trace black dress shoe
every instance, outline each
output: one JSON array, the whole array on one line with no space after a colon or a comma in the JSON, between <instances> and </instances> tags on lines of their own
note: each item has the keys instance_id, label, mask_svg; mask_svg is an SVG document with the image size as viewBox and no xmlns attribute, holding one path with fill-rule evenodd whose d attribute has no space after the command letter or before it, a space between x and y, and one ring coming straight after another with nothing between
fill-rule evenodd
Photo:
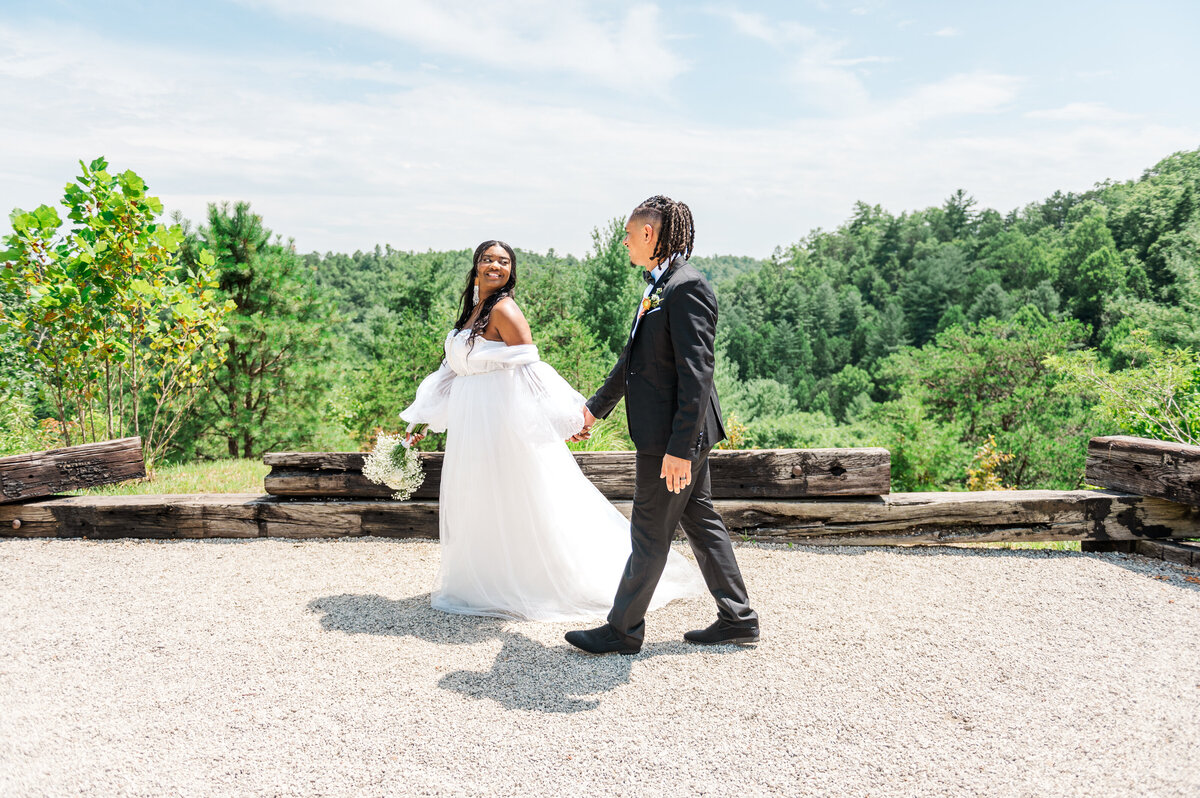
<instances>
[{"instance_id":1,"label":"black dress shoe","mask_svg":"<svg viewBox=\"0 0 1200 798\"><path fill-rule=\"evenodd\" d=\"M705 629L689 631L684 634L685 641L696 644L707 645L733 644L744 645L758 643L760 634L758 626L734 626L722 620L718 620Z\"/></svg>"},{"instance_id":2,"label":"black dress shoe","mask_svg":"<svg viewBox=\"0 0 1200 798\"><path fill-rule=\"evenodd\" d=\"M588 630L571 631L565 634L566 641L577 648L592 654L600 654L617 653L625 655L630 655L638 653L641 647L640 643L635 645L626 642L620 638L613 627L607 623L597 628Z\"/></svg>"}]
</instances>

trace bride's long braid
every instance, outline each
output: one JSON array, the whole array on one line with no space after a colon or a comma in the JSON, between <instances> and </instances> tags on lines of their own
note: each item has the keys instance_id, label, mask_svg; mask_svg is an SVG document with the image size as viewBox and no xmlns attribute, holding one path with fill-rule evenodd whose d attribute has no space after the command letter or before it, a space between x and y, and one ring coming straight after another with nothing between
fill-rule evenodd
<instances>
[{"instance_id":1,"label":"bride's long braid","mask_svg":"<svg viewBox=\"0 0 1200 798\"><path fill-rule=\"evenodd\" d=\"M648 220L652 224L658 227L659 233L655 250L652 257L657 263L678 254L686 258L690 257L693 248L695 232L691 211L686 204L674 201L667 196L655 195L645 200L634 209L631 218Z\"/></svg>"},{"instance_id":2,"label":"bride's long braid","mask_svg":"<svg viewBox=\"0 0 1200 798\"><path fill-rule=\"evenodd\" d=\"M504 297L513 295L517 282L517 257L512 247L503 241L495 240L483 241L475 250L472 259L472 265L467 277L465 289L462 295L461 304L462 309L454 327L457 332L462 330L476 307L475 292L475 283L478 265L483 254L493 246L501 246L507 253L511 262L509 278L506 284L485 299L480 314L471 326L471 332L467 340L472 347L475 339L484 332L489 321L492 310L497 302Z\"/></svg>"}]
</instances>

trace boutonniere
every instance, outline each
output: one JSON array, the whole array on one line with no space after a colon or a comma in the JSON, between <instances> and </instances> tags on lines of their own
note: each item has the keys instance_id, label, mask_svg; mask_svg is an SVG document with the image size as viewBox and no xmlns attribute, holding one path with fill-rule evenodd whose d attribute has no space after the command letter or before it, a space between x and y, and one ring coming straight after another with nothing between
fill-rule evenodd
<instances>
[{"instance_id":1,"label":"boutonniere","mask_svg":"<svg viewBox=\"0 0 1200 798\"><path fill-rule=\"evenodd\" d=\"M661 295L663 291L663 286L658 286L651 295L642 300L642 312L645 313L657 307L661 304L662 299Z\"/></svg>"}]
</instances>

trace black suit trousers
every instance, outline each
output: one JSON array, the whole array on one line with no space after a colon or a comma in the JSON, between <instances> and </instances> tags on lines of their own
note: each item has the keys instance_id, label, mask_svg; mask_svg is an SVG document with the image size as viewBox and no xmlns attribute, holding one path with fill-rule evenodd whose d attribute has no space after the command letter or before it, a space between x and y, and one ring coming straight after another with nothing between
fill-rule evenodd
<instances>
[{"instance_id":1,"label":"black suit trousers","mask_svg":"<svg viewBox=\"0 0 1200 798\"><path fill-rule=\"evenodd\" d=\"M694 553L700 570L717 604L719 618L732 625L748 627L758 625L757 614L750 607L744 581L736 561L728 531L712 504L707 449L692 462L692 477L688 487L676 494L667 489L665 480L660 477L663 457L659 455L637 454L635 492L631 521L632 550L621 580L608 621L627 642L640 644L644 637L644 617L665 566L676 528L681 525Z\"/></svg>"}]
</instances>

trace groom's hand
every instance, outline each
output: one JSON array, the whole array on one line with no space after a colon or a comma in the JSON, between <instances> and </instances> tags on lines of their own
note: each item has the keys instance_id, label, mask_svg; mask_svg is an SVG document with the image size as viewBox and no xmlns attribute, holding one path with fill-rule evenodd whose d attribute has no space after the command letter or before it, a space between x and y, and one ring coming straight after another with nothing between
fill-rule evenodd
<instances>
[{"instance_id":1,"label":"groom's hand","mask_svg":"<svg viewBox=\"0 0 1200 798\"><path fill-rule=\"evenodd\" d=\"M672 492L678 494L691 483L692 461L666 454L663 459L660 477L666 480L667 489Z\"/></svg>"}]
</instances>

